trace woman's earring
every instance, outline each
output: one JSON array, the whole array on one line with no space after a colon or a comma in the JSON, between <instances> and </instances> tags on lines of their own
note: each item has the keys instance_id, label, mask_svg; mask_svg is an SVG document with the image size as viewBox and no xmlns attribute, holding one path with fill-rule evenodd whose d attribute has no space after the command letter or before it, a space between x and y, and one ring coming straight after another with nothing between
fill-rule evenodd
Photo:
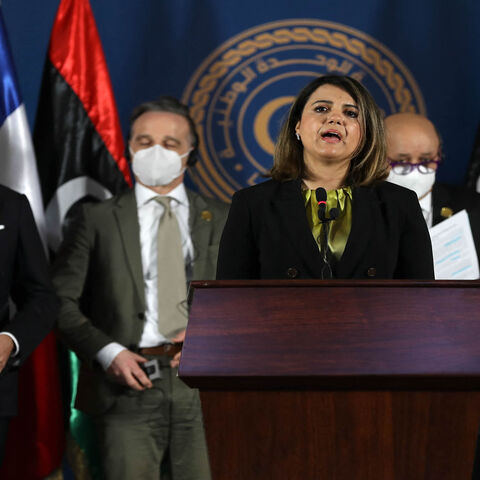
<instances>
[{"instance_id":1,"label":"woman's earring","mask_svg":"<svg viewBox=\"0 0 480 480\"><path fill-rule=\"evenodd\" d=\"M300 136L298 132L296 132L296 137L299 142L300 140Z\"/></svg>"}]
</instances>

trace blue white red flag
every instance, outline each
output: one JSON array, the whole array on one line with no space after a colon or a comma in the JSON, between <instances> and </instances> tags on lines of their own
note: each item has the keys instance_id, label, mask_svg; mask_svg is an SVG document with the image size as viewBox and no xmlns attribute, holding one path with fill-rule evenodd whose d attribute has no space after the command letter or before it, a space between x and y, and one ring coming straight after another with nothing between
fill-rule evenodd
<instances>
[{"instance_id":1,"label":"blue white red flag","mask_svg":"<svg viewBox=\"0 0 480 480\"><path fill-rule=\"evenodd\" d=\"M0 183L18 192L26 195L29 201L42 239L45 245L46 238L44 211L35 156L26 114L18 86L10 48L3 17L0 11L0 166Z\"/></svg>"}]
</instances>

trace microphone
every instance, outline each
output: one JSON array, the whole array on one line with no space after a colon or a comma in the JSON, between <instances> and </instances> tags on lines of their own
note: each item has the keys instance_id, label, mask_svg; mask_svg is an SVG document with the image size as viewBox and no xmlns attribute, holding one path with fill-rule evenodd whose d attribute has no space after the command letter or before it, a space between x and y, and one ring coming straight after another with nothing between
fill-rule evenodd
<instances>
[{"instance_id":1,"label":"microphone","mask_svg":"<svg viewBox=\"0 0 480 480\"><path fill-rule=\"evenodd\" d=\"M317 201L319 209L318 211L318 215L321 222L324 223L326 220L326 214L325 216L327 203L326 204L327 198L327 193L325 189L321 187L320 187L315 190L315 192Z\"/></svg>"},{"instance_id":2,"label":"microphone","mask_svg":"<svg viewBox=\"0 0 480 480\"><path fill-rule=\"evenodd\" d=\"M330 208L329 217L330 217L329 220L335 220L339 217L339 213L340 213L338 208L332 208L331 210Z\"/></svg>"},{"instance_id":3,"label":"microphone","mask_svg":"<svg viewBox=\"0 0 480 480\"><path fill-rule=\"evenodd\" d=\"M329 214L329 218L326 218L327 197L327 193L325 189L320 187L315 190L315 193L319 209L318 214L321 223L326 223L337 219L339 215L339 209L334 207L335 208L330 209Z\"/></svg>"}]
</instances>

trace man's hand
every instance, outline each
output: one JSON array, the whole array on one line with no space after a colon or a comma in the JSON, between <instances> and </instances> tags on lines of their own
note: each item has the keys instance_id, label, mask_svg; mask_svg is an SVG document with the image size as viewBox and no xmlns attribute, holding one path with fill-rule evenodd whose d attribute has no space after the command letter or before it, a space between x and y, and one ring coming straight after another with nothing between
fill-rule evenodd
<instances>
[{"instance_id":1,"label":"man's hand","mask_svg":"<svg viewBox=\"0 0 480 480\"><path fill-rule=\"evenodd\" d=\"M138 391L142 391L152 387L152 383L145 373L139 365L147 361L147 359L129 350L123 350L116 356L107 370L107 373L113 377L118 382L128 386Z\"/></svg>"},{"instance_id":2,"label":"man's hand","mask_svg":"<svg viewBox=\"0 0 480 480\"><path fill-rule=\"evenodd\" d=\"M180 360L182 351L181 353L181 351L175 354L175 355L170 362L170 367L173 368L178 367Z\"/></svg>"},{"instance_id":3,"label":"man's hand","mask_svg":"<svg viewBox=\"0 0 480 480\"><path fill-rule=\"evenodd\" d=\"M185 329L180 332L174 337L170 340L173 343L182 343L184 342L186 330ZM179 364L181 356L181 351L174 356L170 362L171 369L179 366Z\"/></svg>"},{"instance_id":4,"label":"man's hand","mask_svg":"<svg viewBox=\"0 0 480 480\"><path fill-rule=\"evenodd\" d=\"M175 343L182 343L184 342L186 330L182 330L178 333L172 338L171 337L170 342Z\"/></svg>"},{"instance_id":5,"label":"man's hand","mask_svg":"<svg viewBox=\"0 0 480 480\"><path fill-rule=\"evenodd\" d=\"M15 347L14 343L10 336L2 334L0 337L0 373L4 368L9 359L11 354Z\"/></svg>"}]
</instances>

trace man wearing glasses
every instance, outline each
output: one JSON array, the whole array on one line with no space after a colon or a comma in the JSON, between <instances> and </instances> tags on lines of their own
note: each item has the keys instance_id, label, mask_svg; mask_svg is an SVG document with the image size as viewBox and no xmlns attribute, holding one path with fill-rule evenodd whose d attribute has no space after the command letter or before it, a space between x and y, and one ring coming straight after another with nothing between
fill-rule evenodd
<instances>
[{"instance_id":1,"label":"man wearing glasses","mask_svg":"<svg viewBox=\"0 0 480 480\"><path fill-rule=\"evenodd\" d=\"M387 153L391 168L390 174L387 180L415 191L417 195L426 221L429 228L437 224L461 210L466 209L469 216L470 224L477 252L480 257L480 195L463 187L435 182L436 171L441 161L441 142L440 137L432 122L422 115L410 113L398 113L385 118L385 124L387 136Z\"/></svg>"}]
</instances>

